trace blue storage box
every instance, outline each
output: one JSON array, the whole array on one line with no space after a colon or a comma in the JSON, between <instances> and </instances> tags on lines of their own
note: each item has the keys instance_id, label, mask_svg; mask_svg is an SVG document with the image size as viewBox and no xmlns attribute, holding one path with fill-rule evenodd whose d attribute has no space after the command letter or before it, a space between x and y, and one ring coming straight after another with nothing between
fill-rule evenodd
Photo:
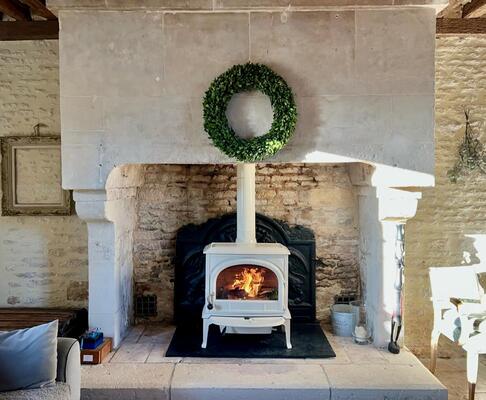
<instances>
[{"instance_id":1,"label":"blue storage box","mask_svg":"<svg viewBox=\"0 0 486 400\"><path fill-rule=\"evenodd\" d=\"M82 336L82 349L95 349L103 343L103 334L104 333L95 331L96 332L89 332Z\"/></svg>"}]
</instances>

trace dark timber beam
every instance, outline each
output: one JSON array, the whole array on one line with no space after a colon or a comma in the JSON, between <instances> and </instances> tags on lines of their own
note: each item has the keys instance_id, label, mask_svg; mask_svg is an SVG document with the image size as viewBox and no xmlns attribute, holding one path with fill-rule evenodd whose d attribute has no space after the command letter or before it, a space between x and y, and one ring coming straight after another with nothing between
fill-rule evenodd
<instances>
[{"instance_id":1,"label":"dark timber beam","mask_svg":"<svg viewBox=\"0 0 486 400\"><path fill-rule=\"evenodd\" d=\"M40 0L20 0L21 2L30 7L31 11L32 14L40 16L49 20L54 20L58 18L45 6L45 4Z\"/></svg>"},{"instance_id":2,"label":"dark timber beam","mask_svg":"<svg viewBox=\"0 0 486 400\"><path fill-rule=\"evenodd\" d=\"M28 21L32 19L30 13L29 8L25 6L16 0L0 0L0 11L4 14L9 16L18 21Z\"/></svg>"},{"instance_id":3,"label":"dark timber beam","mask_svg":"<svg viewBox=\"0 0 486 400\"><path fill-rule=\"evenodd\" d=\"M0 22L0 41L23 40L53 40L58 39L59 33L59 26L57 20L49 20L45 21L8 21Z\"/></svg>"},{"instance_id":4,"label":"dark timber beam","mask_svg":"<svg viewBox=\"0 0 486 400\"><path fill-rule=\"evenodd\" d=\"M438 18L436 25L436 34L486 34L486 18Z\"/></svg>"},{"instance_id":5,"label":"dark timber beam","mask_svg":"<svg viewBox=\"0 0 486 400\"><path fill-rule=\"evenodd\" d=\"M462 9L462 17L465 18L475 18L484 16L486 13L486 0L471 0L470 2L465 4Z\"/></svg>"}]
</instances>

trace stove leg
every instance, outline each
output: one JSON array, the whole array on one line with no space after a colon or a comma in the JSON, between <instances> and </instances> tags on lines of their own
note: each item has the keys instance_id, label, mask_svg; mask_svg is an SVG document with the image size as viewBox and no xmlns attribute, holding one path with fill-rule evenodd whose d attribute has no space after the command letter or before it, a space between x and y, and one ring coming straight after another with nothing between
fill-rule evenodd
<instances>
[{"instance_id":1,"label":"stove leg","mask_svg":"<svg viewBox=\"0 0 486 400\"><path fill-rule=\"evenodd\" d=\"M284 327L286 338L286 343L287 349L292 349L291 340L290 341L291 337L290 320L286 319L284 323Z\"/></svg>"},{"instance_id":2,"label":"stove leg","mask_svg":"<svg viewBox=\"0 0 486 400\"><path fill-rule=\"evenodd\" d=\"M210 324L208 319L203 319L203 339L202 343L201 348L206 348L207 346L207 342L209 326Z\"/></svg>"}]
</instances>

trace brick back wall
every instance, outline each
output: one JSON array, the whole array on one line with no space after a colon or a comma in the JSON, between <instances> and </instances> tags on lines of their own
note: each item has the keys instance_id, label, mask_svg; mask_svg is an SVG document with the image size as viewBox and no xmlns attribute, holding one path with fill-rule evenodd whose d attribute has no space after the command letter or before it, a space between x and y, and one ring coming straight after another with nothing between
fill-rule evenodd
<instances>
[{"instance_id":1,"label":"brick back wall","mask_svg":"<svg viewBox=\"0 0 486 400\"><path fill-rule=\"evenodd\" d=\"M458 156L457 148L463 138L465 125L464 108L470 109L473 126L482 133L482 141L486 144L486 37L480 36L439 36L436 45L436 128L435 132L436 158L435 172L436 180L436 187L423 190L423 197L419 204L416 217L406 224L406 271L405 302L406 344L417 354L428 354L433 314L430 299L430 288L428 274L428 266L451 266L479 262L471 239L465 238L465 234L486 234L486 176L475 172L456 184L450 183L446 173L454 164ZM448 346L445 341L438 346L446 356L458 346Z\"/></svg>"},{"instance_id":2,"label":"brick back wall","mask_svg":"<svg viewBox=\"0 0 486 400\"><path fill-rule=\"evenodd\" d=\"M256 211L271 217L283 220L292 225L299 224L312 229L316 237L317 260L316 269L317 297L317 314L319 319L327 319L334 295L359 290L357 201L345 166L285 164L281 165L258 165L256 176ZM175 245L176 232L183 226L190 223L200 224L210 218L236 211L236 168L230 165L145 165L144 184L138 189L137 220L134 236L134 280L136 293L155 293L158 297L158 320L170 320L173 316L173 288Z\"/></svg>"},{"instance_id":3,"label":"brick back wall","mask_svg":"<svg viewBox=\"0 0 486 400\"><path fill-rule=\"evenodd\" d=\"M0 211L0 306L67 307L77 307L86 306L88 293L87 232L86 225L76 216L60 216L38 217L28 216L10 217L2 216ZM59 102L59 76L58 41L13 41L0 43L0 136L32 135L34 125L40 123L44 125L41 129L41 134L60 135ZM39 193L38 196L49 196L49 193Z\"/></svg>"}]
</instances>

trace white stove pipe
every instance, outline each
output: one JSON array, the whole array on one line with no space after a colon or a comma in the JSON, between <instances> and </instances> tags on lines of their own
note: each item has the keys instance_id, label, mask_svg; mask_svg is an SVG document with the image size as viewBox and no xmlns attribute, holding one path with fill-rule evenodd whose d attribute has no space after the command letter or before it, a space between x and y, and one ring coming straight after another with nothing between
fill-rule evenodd
<instances>
[{"instance_id":1,"label":"white stove pipe","mask_svg":"<svg viewBox=\"0 0 486 400\"><path fill-rule=\"evenodd\" d=\"M256 243L256 228L255 205L255 164L243 163L237 163L237 230L236 243L246 243L251 244Z\"/></svg>"}]
</instances>

